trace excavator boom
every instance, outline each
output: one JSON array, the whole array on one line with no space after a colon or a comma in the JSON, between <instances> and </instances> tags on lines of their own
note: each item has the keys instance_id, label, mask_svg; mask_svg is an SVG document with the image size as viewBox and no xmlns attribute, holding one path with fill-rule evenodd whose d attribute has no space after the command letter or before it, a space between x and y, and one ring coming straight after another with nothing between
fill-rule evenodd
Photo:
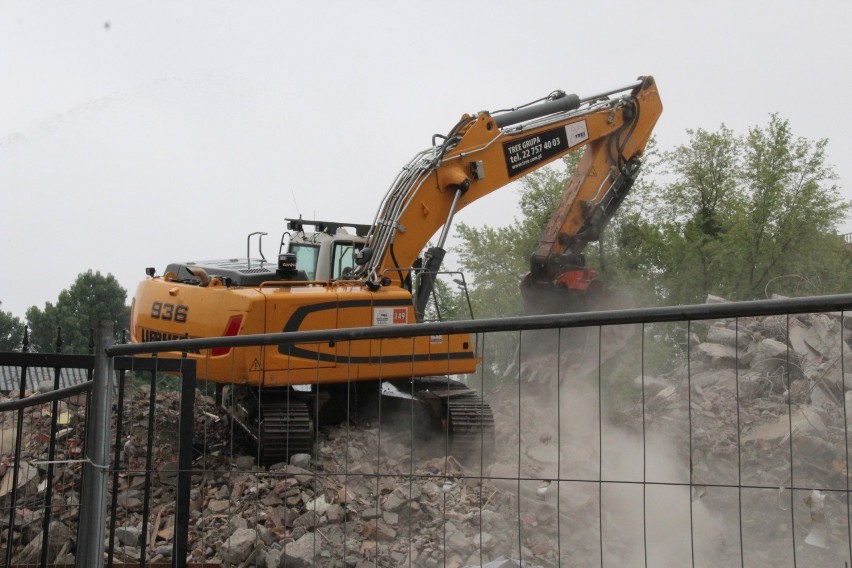
<instances>
[{"instance_id":1,"label":"excavator boom","mask_svg":"<svg viewBox=\"0 0 852 568\"><path fill-rule=\"evenodd\" d=\"M464 116L438 145L421 152L403 168L385 197L373 223L358 274L372 285L403 285L411 267L430 239L441 229L437 245L427 251L414 311L421 317L431 289L431 283L444 255L444 244L455 213L505 185L572 152L585 149L578 168L569 181L531 259L531 270L525 285L560 287L559 278L565 271L583 269L582 252L587 243L598 239L602 229L626 196L641 165L641 156L663 107L653 77L642 77L634 84L582 98L557 91L542 101L507 111Z\"/></svg>"}]
</instances>

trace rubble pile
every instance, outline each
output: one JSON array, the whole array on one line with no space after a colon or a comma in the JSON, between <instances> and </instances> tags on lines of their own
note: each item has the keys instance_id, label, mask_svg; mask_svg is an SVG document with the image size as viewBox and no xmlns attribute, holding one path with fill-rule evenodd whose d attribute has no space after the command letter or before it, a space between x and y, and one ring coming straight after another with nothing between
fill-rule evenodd
<instances>
[{"instance_id":1,"label":"rubble pile","mask_svg":"<svg viewBox=\"0 0 852 568\"><path fill-rule=\"evenodd\" d=\"M314 453L266 468L241 451L227 421L221 418L211 397L198 393L195 421L196 454L190 497L189 561L196 563L267 567L445 566L455 568L605 564L634 565L646 545L649 565L680 566L705 557L720 565L740 563L740 533L746 565L786 563L795 552L798 565L841 565L847 551L846 389L842 372L851 365L844 319L838 314L804 314L692 323L659 341L669 341L670 370L652 375L625 354L637 344L625 330L607 331L619 335L618 356L602 371L595 363L601 359L573 349L528 358L511 379L483 389L494 410L498 444L494 455L461 462L436 447L423 447L406 424L381 423L343 424L318 431ZM170 562L174 537L179 392L159 387L154 402L153 452L149 455L150 388L128 383L114 521L114 558L120 562ZM40 552L48 431L53 410L47 406L25 413L15 533L16 562L35 562ZM49 561L73 562L73 540L78 516L80 463L57 465L50 532ZM84 408L80 401L63 401L59 408L60 438L57 460L79 460ZM17 415L0 416L0 498L7 507ZM600 403L605 373L636 378L615 395L620 404ZM1 540L7 539L8 519L0 519Z\"/></svg>"},{"instance_id":2,"label":"rubble pile","mask_svg":"<svg viewBox=\"0 0 852 568\"><path fill-rule=\"evenodd\" d=\"M340 426L321 433L315 465L307 454L294 456L289 464L279 464L259 473L252 459L246 456L222 461L211 474L213 481L193 491L192 559L263 566L395 566L477 566L501 556L490 552L504 548L506 534L518 535L514 524L518 507L512 496L473 476L452 456L412 461L408 444L377 428L348 429ZM526 555L555 559L555 543L530 540Z\"/></svg>"},{"instance_id":3,"label":"rubble pile","mask_svg":"<svg viewBox=\"0 0 852 568\"><path fill-rule=\"evenodd\" d=\"M211 397L198 394L195 426L197 455L190 496L189 562L243 566L396 566L516 566L503 552L516 550L511 556L537 557L556 565L556 544L533 533L518 540L517 497L482 479L477 464L464 465L432 448L414 448L410 431L390 425L342 425L319 431L315 456L300 454L269 468L258 466L254 457L242 453L226 421L220 418ZM170 562L175 533L174 514L177 473L177 435L179 392L159 389L155 397L152 454L147 454L150 406L150 387L129 385L122 416L124 436L120 446L113 547L105 546L117 562ZM49 406L25 413L15 528L15 563L39 562L46 481L47 437L52 412ZM80 462L85 407L82 400L73 405L60 404L60 437L69 441L60 447L54 459L71 461L56 466L48 561L74 563L74 540L79 518ZM3 458L0 471L8 479L13 460L15 413L3 416ZM526 519L533 527L553 515L553 505L538 500L541 512ZM8 521L0 518L1 540L7 539ZM113 499L110 480L108 502Z\"/></svg>"},{"instance_id":4,"label":"rubble pile","mask_svg":"<svg viewBox=\"0 0 852 568\"><path fill-rule=\"evenodd\" d=\"M645 425L648 438L666 436L674 453L685 458L680 476L694 484L692 500L714 511L729 528L718 531L729 541L740 542L736 530L742 520L744 549L761 565L788 561L793 553L806 565L842 565L848 554L848 514L846 503L849 480L847 465L847 409L852 399L843 377L852 362L849 339L852 324L839 313L814 313L732 319L691 323L688 338L688 359L670 373L636 378L643 388ZM791 545L791 533L796 532L795 546ZM709 302L725 301L711 296Z\"/></svg>"},{"instance_id":5,"label":"rubble pile","mask_svg":"<svg viewBox=\"0 0 852 568\"><path fill-rule=\"evenodd\" d=\"M693 456L695 476L729 478L739 459L745 483L772 487L791 486L791 476L795 486L846 489L845 409L846 391L843 373L852 362L852 355L845 337L840 314L801 314L709 322L690 333L690 369L680 367L665 380L645 384L649 412L666 417L668 422L691 421L693 444L699 440L700 457ZM684 394L688 394L692 405L684 404Z\"/></svg>"}]
</instances>

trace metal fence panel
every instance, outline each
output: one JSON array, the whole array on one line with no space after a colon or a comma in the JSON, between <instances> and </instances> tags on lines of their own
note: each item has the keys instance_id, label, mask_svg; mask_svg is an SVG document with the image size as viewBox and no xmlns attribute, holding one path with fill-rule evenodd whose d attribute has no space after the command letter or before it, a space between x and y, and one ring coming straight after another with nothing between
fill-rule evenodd
<instances>
[{"instance_id":1,"label":"metal fence panel","mask_svg":"<svg viewBox=\"0 0 852 568\"><path fill-rule=\"evenodd\" d=\"M315 400L303 408L313 423L328 423L311 431L306 454L265 466L240 445L245 434L222 414L212 386L190 373L182 380L158 371L183 372L188 360L123 356L146 350L201 350L230 343L236 347L334 341L344 350L346 341L397 340L387 329L285 334L112 347L119 378L109 480L112 503L106 554L113 562L293 566L573 566L839 566L851 561L848 420L847 412L848 318L852 296L769 302L685 307L407 327L403 333L475 332L485 349L479 373L463 378L493 410L496 444L472 444L473 455L460 460L447 437L426 438L424 416L412 401L357 388L356 380L339 387L346 397L334 410L337 424ZM14 505L7 505L3 543L12 542L14 554L34 539L23 518L44 505L44 493L23 479ZM22 415L0 409L5 441L8 424L46 424L65 407L32 406ZM53 519L80 511L62 480L76 478L56 464ZM26 463L26 451L18 458L3 445L6 465ZM72 453L60 435L54 452L61 458ZM49 438L35 436L29 444L49 452ZM257 390L257 398L281 396L267 389ZM36 477L43 485L47 470L40 468ZM514 354L489 352L488 344Z\"/></svg>"}]
</instances>

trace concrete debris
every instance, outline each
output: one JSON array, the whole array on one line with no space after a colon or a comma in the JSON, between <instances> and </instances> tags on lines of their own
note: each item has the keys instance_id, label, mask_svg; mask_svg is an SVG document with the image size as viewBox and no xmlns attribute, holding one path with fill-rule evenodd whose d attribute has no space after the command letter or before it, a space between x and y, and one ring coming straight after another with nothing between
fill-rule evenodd
<instances>
[{"instance_id":1,"label":"concrete debris","mask_svg":"<svg viewBox=\"0 0 852 568\"><path fill-rule=\"evenodd\" d=\"M256 530L247 528L238 528L220 545L220 556L225 563L239 564L245 561L251 552L255 550L258 539L258 535Z\"/></svg>"},{"instance_id":2,"label":"concrete debris","mask_svg":"<svg viewBox=\"0 0 852 568\"><path fill-rule=\"evenodd\" d=\"M116 527L115 533L116 539L121 545L130 547L132 548L138 545L142 532L139 527L129 526Z\"/></svg>"},{"instance_id":3,"label":"concrete debris","mask_svg":"<svg viewBox=\"0 0 852 568\"><path fill-rule=\"evenodd\" d=\"M31 487L31 485L37 483L39 478L39 473L37 467L27 462L23 462L16 468L10 467L6 469L5 473L0 481L0 498L6 497L11 491L16 482L19 491L28 491Z\"/></svg>"},{"instance_id":4,"label":"concrete debris","mask_svg":"<svg viewBox=\"0 0 852 568\"><path fill-rule=\"evenodd\" d=\"M195 462L190 497L189 562L246 566L362 567L380 565L444 566L467 567L491 562L503 556L510 558L538 558L548 567L560 564L555 546L544 546L535 530L518 537L517 516L519 495L511 487L507 490L464 467L453 457L429 451L413 460L409 434L392 425L344 425L319 431L315 455L302 454L268 468L258 466L254 457L241 454L227 420L217 419L213 397L197 394L196 445L204 454ZM150 388L128 385L123 416L115 517L113 559L121 563L170 562L175 535L174 506L177 484L177 434L179 391L158 387L154 400L155 412L151 415ZM14 444L3 447L0 476L0 498L4 498L17 470L19 502L39 502L45 496L45 454L51 416L40 411L24 414L21 467L11 467ZM79 513L80 462L58 466L54 481L50 557L73 561L74 539ZM31 507L16 526L17 559L38 562L41 538L34 528L42 526L44 507ZM69 418L55 459L78 459L86 407L82 404L63 407ZM0 431L14 442L14 414L0 420ZM535 502L553 508L556 490L543 491L544 502L535 496ZM530 519L530 526L551 522L555 512ZM152 454L148 455L150 417L153 421ZM543 446L556 447L547 435L538 439Z\"/></svg>"},{"instance_id":5,"label":"concrete debris","mask_svg":"<svg viewBox=\"0 0 852 568\"><path fill-rule=\"evenodd\" d=\"M311 457L309 454L299 453L300 454L295 454L290 457L290 465L301 468L307 470L310 468L311 462Z\"/></svg>"},{"instance_id":6,"label":"concrete debris","mask_svg":"<svg viewBox=\"0 0 852 568\"><path fill-rule=\"evenodd\" d=\"M844 330L851 322L839 314L813 314L728 319L691 326L691 336L682 340L689 348L689 359L671 371L646 378L644 417L648 440L661 435L671 439L674 454L691 456L692 500L719 508L737 506L712 484L740 483L750 486L782 488L774 507L752 509L743 502L742 519L730 519L768 540L773 530L766 511L795 509L796 522L806 536L797 549L798 561L808 565L844 564L845 491L851 474L846 467L846 416L852 396L842 370L852 368L851 334ZM786 562L785 554L768 547L761 551L760 566ZM625 423L642 425L641 404L632 414L621 418ZM804 491L790 491L790 485L819 489ZM708 303L722 302L723 298L709 297Z\"/></svg>"},{"instance_id":7,"label":"concrete debris","mask_svg":"<svg viewBox=\"0 0 852 568\"><path fill-rule=\"evenodd\" d=\"M281 559L280 565L292 566L296 568L306 568L314 565L314 558L317 552L318 545L322 547L322 542L317 542L319 534L311 532L307 532L295 541L287 543L284 548L284 554Z\"/></svg>"},{"instance_id":8,"label":"concrete debris","mask_svg":"<svg viewBox=\"0 0 852 568\"><path fill-rule=\"evenodd\" d=\"M710 365L735 365L738 353L735 346L722 344L704 342L697 345L693 351L693 356L701 360L707 361Z\"/></svg>"},{"instance_id":9,"label":"concrete debris","mask_svg":"<svg viewBox=\"0 0 852 568\"><path fill-rule=\"evenodd\" d=\"M606 542L607 563L634 558L643 541L631 542L620 524L633 512L606 508L619 501L614 493L602 508L599 484L558 481L599 479L603 469L641 451L641 442L629 437L644 431L649 447L656 447L663 434L672 440L670 453L690 465L680 474L663 480L694 481L687 495L698 513L706 507L739 511L739 503L720 501L738 493L718 489L735 484L783 488L772 509L796 506L804 535L800 560L821 553L814 565L838 565L832 552L845 537L843 516L831 523L849 476L845 454L844 401L852 401L840 370L852 367L839 316L830 313L716 321L688 327L678 363L645 375L634 366L624 372L624 388L637 396L630 404L600 405L597 370L585 388L570 351L556 366L556 356L526 362L521 372L525 381L487 390L494 410L498 447L491 466L463 466L451 456L414 455L408 430L391 425L353 424L319 430L314 455L302 454L266 469L251 456L241 455L227 420L220 419L212 397L198 393L195 432L201 456L195 461L190 494L189 560L193 563L242 566L358 568L372 566L496 568L602 564L600 529L619 536ZM114 557L120 562L171 562L177 471L178 391L160 388L156 390L152 455L148 455L150 390L143 386L127 391L116 501ZM18 475L19 498L37 503L44 495L46 431L51 419L49 410L25 414L21 465L15 468L11 457L17 429L12 416L0 417L0 500L6 507L11 480ZM50 532L50 560L73 562L73 537L79 510L79 463L57 469ZM16 563L38 562L44 509L22 508L15 521ZM79 460L85 411L83 404L66 404L57 460ZM752 509L742 502L743 530L763 526L766 509ZM615 328L621 340L602 342L626 353L640 334ZM739 542L738 521L720 523L718 543ZM658 479L655 469L662 460L650 457L645 471L622 474L629 480ZM755 561L758 565L784 564L768 546ZM571 391L559 401L547 387L557 384ZM797 487L822 488L789 494L791 470ZM721 555L718 565L736 564L740 558ZM613 443L618 436L633 440L628 449ZM144 470L151 468L152 483L148 487Z\"/></svg>"},{"instance_id":10,"label":"concrete debris","mask_svg":"<svg viewBox=\"0 0 852 568\"><path fill-rule=\"evenodd\" d=\"M47 542L48 546L47 560L50 565L59 560L66 555L65 547L67 547L72 537L72 533L68 526L60 522L50 523ZM40 562L41 548L43 537L43 532L38 532L30 542L14 557L13 562L16 565L35 565Z\"/></svg>"},{"instance_id":11,"label":"concrete debris","mask_svg":"<svg viewBox=\"0 0 852 568\"><path fill-rule=\"evenodd\" d=\"M743 348L747 346L748 342L748 336L744 334L739 334L736 329L731 329L721 323L716 325L712 325L707 331L707 335L706 339L708 343L719 344Z\"/></svg>"},{"instance_id":12,"label":"concrete debris","mask_svg":"<svg viewBox=\"0 0 852 568\"><path fill-rule=\"evenodd\" d=\"M481 566L473 566L469 568L535 568L535 565L530 563L508 558L503 556L490 562Z\"/></svg>"},{"instance_id":13,"label":"concrete debris","mask_svg":"<svg viewBox=\"0 0 852 568\"><path fill-rule=\"evenodd\" d=\"M808 534L805 539L805 543L814 546L825 549L828 548L827 541L827 530L825 514L825 504L826 494L816 490L812 490L808 496L803 500L808 509L810 514L811 526Z\"/></svg>"}]
</instances>

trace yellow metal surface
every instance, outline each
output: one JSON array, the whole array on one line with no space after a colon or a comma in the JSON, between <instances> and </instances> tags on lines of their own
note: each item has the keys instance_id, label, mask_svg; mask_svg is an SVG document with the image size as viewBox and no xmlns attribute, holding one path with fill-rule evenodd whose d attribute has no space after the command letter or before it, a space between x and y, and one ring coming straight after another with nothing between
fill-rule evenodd
<instances>
[{"instance_id":1,"label":"yellow metal surface","mask_svg":"<svg viewBox=\"0 0 852 568\"><path fill-rule=\"evenodd\" d=\"M141 283L136 294L131 320L134 339L139 342L225 335L232 316L243 316L238 335L379 326L409 325L415 321L410 294L402 288L388 287L373 293L360 285L310 284L265 286L258 288L220 287L202 287L150 279ZM230 349L220 355L207 350L187 354L198 363L198 379L216 382L268 387L467 373L474 372L478 361L474 354L471 339L466 335L443 336L327 343L298 343L272 347L251 347ZM184 321L175 321L179 306L186 317ZM177 286L179 293L171 294Z\"/></svg>"}]
</instances>

